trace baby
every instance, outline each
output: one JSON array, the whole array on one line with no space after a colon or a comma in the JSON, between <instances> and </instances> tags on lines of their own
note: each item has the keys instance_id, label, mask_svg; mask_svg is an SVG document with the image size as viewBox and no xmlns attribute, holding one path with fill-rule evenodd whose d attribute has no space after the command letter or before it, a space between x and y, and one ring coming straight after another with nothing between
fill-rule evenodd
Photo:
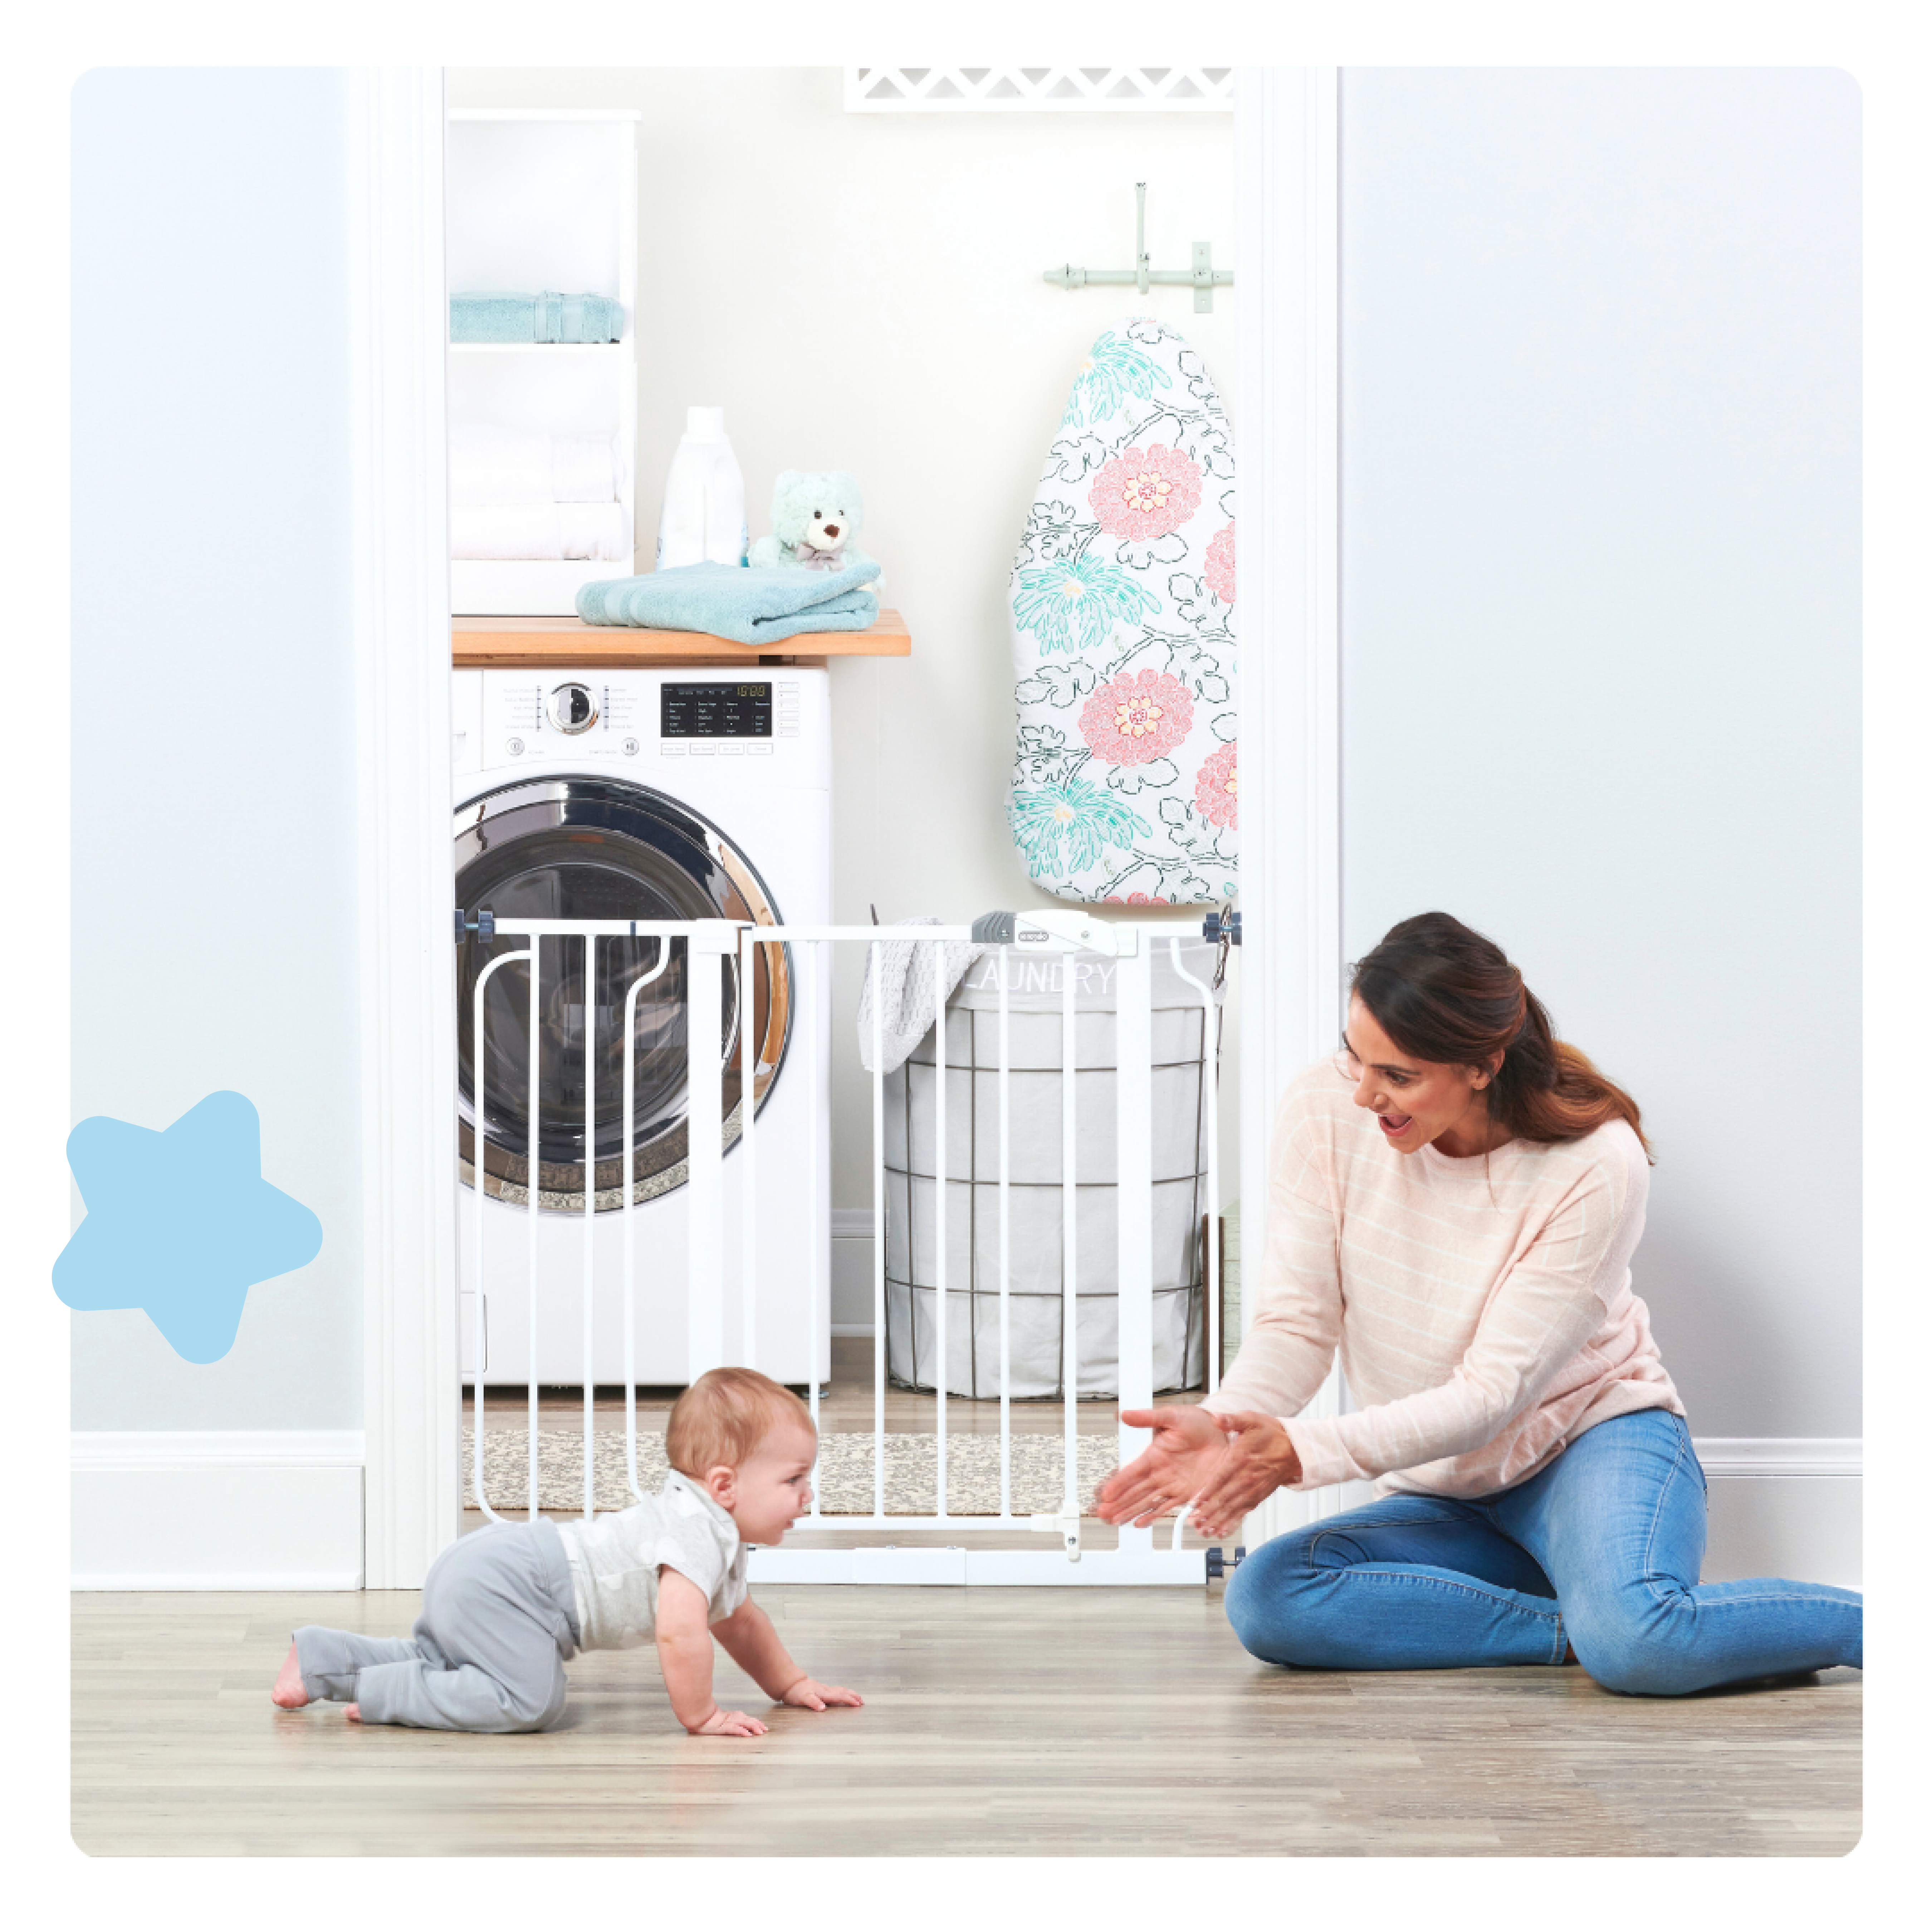
<instances>
[{"instance_id":1,"label":"baby","mask_svg":"<svg viewBox=\"0 0 1932 1932\"><path fill-rule=\"evenodd\" d=\"M431 1563L411 1638L379 1638L313 1625L298 1629L271 1695L277 1706L296 1709L318 1698L345 1702L351 1720L491 1733L544 1730L561 1714L567 1689L562 1662L579 1650L631 1647L654 1639L674 1714L692 1735L757 1736L768 1728L754 1716L718 1707L712 1695L712 1636L773 1700L814 1710L862 1703L856 1692L815 1682L795 1663L746 1589L745 1544L775 1544L809 1504L817 1438L806 1406L782 1386L751 1370L724 1366L704 1374L678 1399L669 1416L665 1447L671 1470L656 1498L596 1520L494 1524L461 1537Z\"/></svg>"}]
</instances>

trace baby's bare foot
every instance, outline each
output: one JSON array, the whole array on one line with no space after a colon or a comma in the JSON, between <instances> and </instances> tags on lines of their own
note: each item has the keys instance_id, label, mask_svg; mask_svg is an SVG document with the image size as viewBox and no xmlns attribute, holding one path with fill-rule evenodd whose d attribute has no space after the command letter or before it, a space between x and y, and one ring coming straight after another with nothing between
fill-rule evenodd
<instances>
[{"instance_id":1,"label":"baby's bare foot","mask_svg":"<svg viewBox=\"0 0 1932 1932\"><path fill-rule=\"evenodd\" d=\"M348 1721L360 1724L362 1721L358 1704L352 1702L345 1706L345 1715Z\"/></svg>"},{"instance_id":2,"label":"baby's bare foot","mask_svg":"<svg viewBox=\"0 0 1932 1932\"><path fill-rule=\"evenodd\" d=\"M310 1701L304 1684L296 1645L292 1642L271 1693L273 1702L279 1707L291 1709L302 1708Z\"/></svg>"}]
</instances>

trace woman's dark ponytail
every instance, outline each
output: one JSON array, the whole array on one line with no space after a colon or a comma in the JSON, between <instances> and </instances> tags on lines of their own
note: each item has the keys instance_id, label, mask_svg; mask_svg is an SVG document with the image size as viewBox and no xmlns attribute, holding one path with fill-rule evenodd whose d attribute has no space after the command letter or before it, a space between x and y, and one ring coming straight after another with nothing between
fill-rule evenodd
<instances>
[{"instance_id":1,"label":"woman's dark ponytail","mask_svg":"<svg viewBox=\"0 0 1932 1932\"><path fill-rule=\"evenodd\" d=\"M1637 1105L1626 1092L1601 1075L1580 1049L1554 1038L1547 1013L1497 945L1447 914L1432 911L1400 922L1354 968L1351 988L1398 1048L1422 1060L1484 1066L1501 1051L1502 1062L1487 1091L1491 1117L1515 1137L1544 1144L1574 1141L1614 1119L1626 1120L1648 1151Z\"/></svg>"}]
</instances>

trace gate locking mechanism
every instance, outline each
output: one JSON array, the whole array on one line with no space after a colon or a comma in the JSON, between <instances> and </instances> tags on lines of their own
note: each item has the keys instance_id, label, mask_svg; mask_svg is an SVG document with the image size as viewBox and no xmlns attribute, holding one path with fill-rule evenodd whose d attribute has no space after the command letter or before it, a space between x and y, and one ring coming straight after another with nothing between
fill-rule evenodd
<instances>
[{"instance_id":1,"label":"gate locking mechanism","mask_svg":"<svg viewBox=\"0 0 1932 1932\"><path fill-rule=\"evenodd\" d=\"M488 943L494 939L494 913L488 909L479 909L473 920L466 920L465 910L459 906L454 909L454 943L461 944L466 933L474 932L480 941Z\"/></svg>"},{"instance_id":2,"label":"gate locking mechanism","mask_svg":"<svg viewBox=\"0 0 1932 1932\"><path fill-rule=\"evenodd\" d=\"M1052 1513L1033 1514L1028 1520L1031 1529L1060 1535L1070 1562L1078 1562L1080 1559L1080 1518L1076 1515L1062 1515Z\"/></svg>"}]
</instances>

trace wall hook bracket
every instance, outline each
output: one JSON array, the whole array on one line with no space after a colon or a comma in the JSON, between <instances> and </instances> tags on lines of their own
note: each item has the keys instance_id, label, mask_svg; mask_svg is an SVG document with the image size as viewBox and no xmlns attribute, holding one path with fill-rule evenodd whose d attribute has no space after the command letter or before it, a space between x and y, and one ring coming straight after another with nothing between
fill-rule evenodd
<instances>
[{"instance_id":1,"label":"wall hook bracket","mask_svg":"<svg viewBox=\"0 0 1932 1932\"><path fill-rule=\"evenodd\" d=\"M1130 270L1092 270L1070 264L1042 272L1046 282L1070 290L1091 286L1132 286L1144 296L1151 286L1188 286L1195 290L1194 310L1198 314L1213 311L1213 291L1216 286L1232 285L1233 271L1213 268L1210 243L1198 240L1192 245L1192 266L1189 271L1153 271L1145 242L1146 182L1136 183L1137 208L1135 266Z\"/></svg>"}]
</instances>

